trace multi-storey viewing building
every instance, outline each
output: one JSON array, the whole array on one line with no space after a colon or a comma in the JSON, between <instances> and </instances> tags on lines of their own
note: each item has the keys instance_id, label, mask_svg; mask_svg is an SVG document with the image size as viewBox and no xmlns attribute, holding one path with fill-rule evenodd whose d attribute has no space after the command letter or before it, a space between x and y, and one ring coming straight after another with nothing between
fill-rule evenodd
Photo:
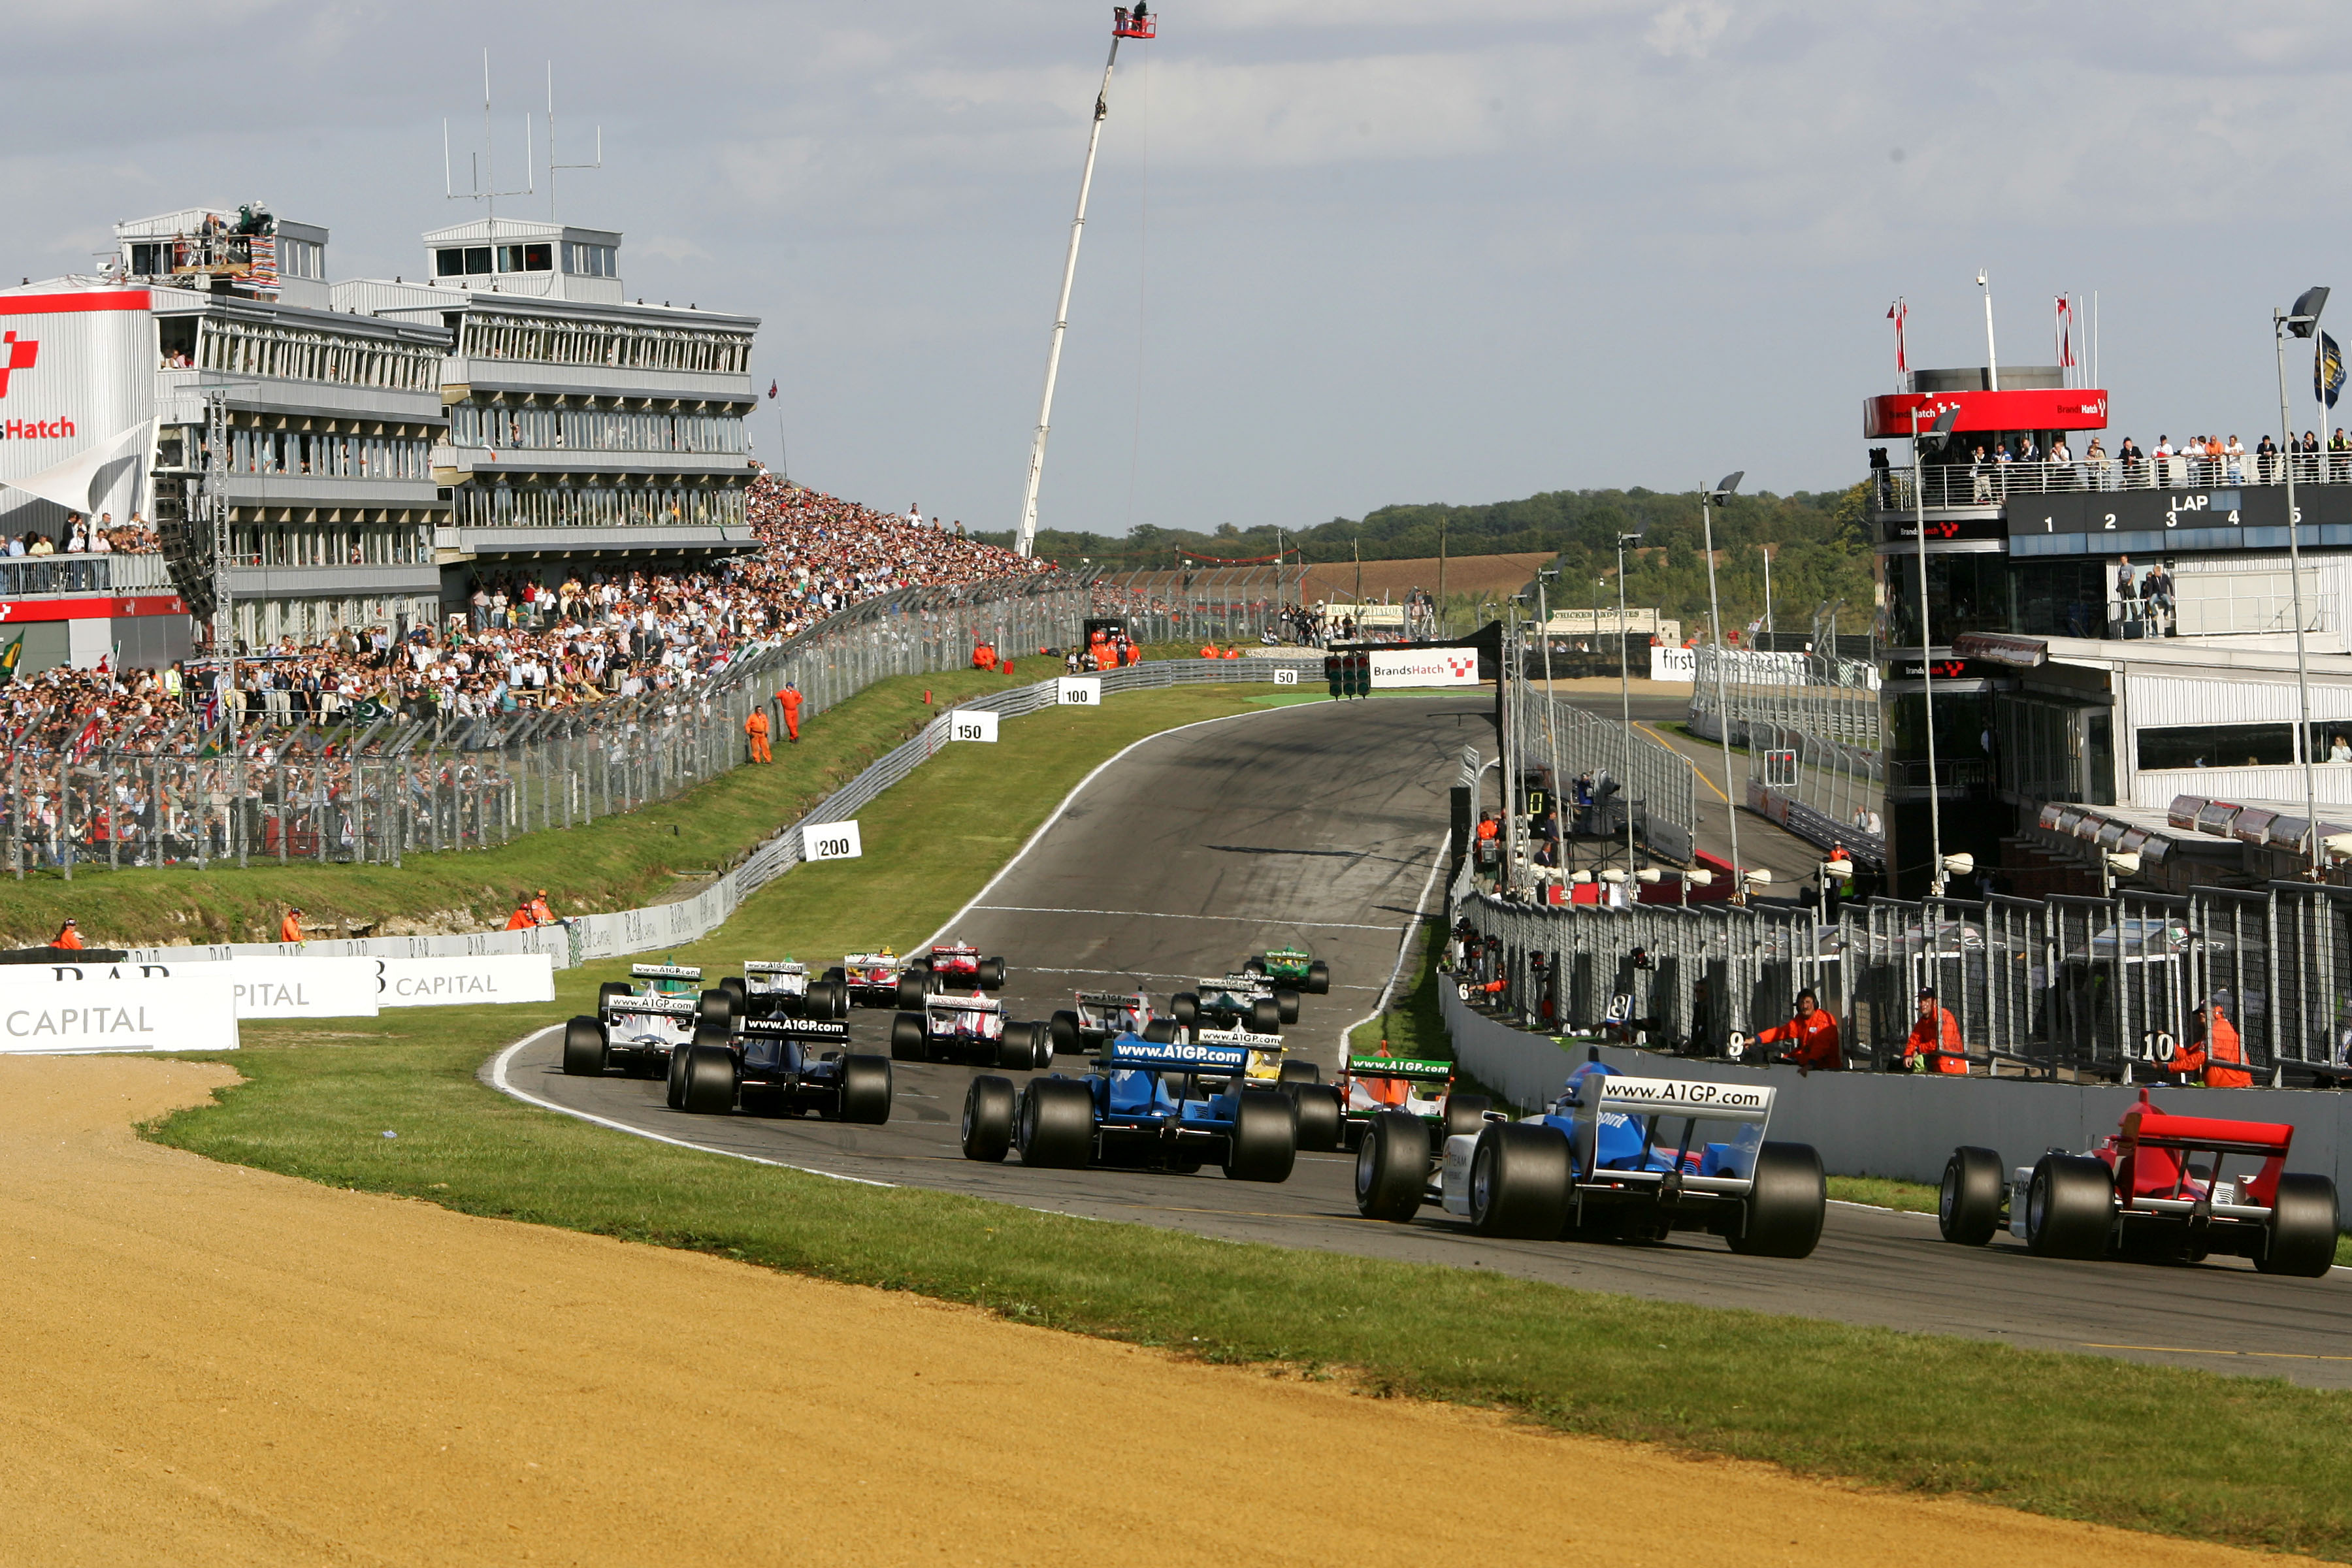
<instances>
[{"instance_id":1,"label":"multi-storey viewing building","mask_svg":"<svg viewBox=\"0 0 2352 1568\"><path fill-rule=\"evenodd\" d=\"M756 402L748 370L757 319L625 298L618 268L620 233L548 223L491 217L426 233L426 282L358 280L331 286L337 307L446 331L452 341L440 387L450 423L432 458L435 479L450 490L450 514L436 541L449 601L462 600L469 580L502 570L674 568L753 548L745 506L751 479L746 419Z\"/></svg>"},{"instance_id":2,"label":"multi-storey viewing building","mask_svg":"<svg viewBox=\"0 0 2352 1568\"><path fill-rule=\"evenodd\" d=\"M116 226L117 253L101 271L0 292L0 529L66 546L73 520L155 526L163 554L0 564L0 624L31 624L20 671L114 655L137 665L180 658L208 638L216 585L226 585L238 639L247 647L381 626L399 633L457 611L478 579L635 569L673 570L756 547L747 518L752 318L625 297L618 232L491 217L426 233L424 278L329 282L327 230L247 207L197 207Z\"/></svg>"}]
</instances>

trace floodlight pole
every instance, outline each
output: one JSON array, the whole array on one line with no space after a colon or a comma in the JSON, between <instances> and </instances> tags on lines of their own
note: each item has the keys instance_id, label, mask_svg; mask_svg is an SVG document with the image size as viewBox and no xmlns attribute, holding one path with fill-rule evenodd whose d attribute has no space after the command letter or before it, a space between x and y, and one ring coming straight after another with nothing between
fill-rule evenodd
<instances>
[{"instance_id":1,"label":"floodlight pole","mask_svg":"<svg viewBox=\"0 0 2352 1568\"><path fill-rule=\"evenodd\" d=\"M1633 731L1630 709L1630 658L1626 637L1625 550L1628 542L1639 542L1641 533L1617 534L1619 618L1617 629L1621 658L1621 699L1622 720L1623 763L1618 793L1625 807L1629 879L1636 862L1631 773Z\"/></svg>"},{"instance_id":2,"label":"floodlight pole","mask_svg":"<svg viewBox=\"0 0 2352 1568\"><path fill-rule=\"evenodd\" d=\"M1931 886L1935 898L1943 898L1946 886L1944 862L1940 840L1940 789L1937 775L1932 696L1932 661L1924 508L1923 468L1919 432L1921 405L1915 404L1909 413L1912 434L1916 555L1918 574L1922 690L1930 802L1931 847ZM1938 435L1948 432L1958 411L1947 410L1937 416L1934 428Z\"/></svg>"},{"instance_id":3,"label":"floodlight pole","mask_svg":"<svg viewBox=\"0 0 2352 1568\"><path fill-rule=\"evenodd\" d=\"M1103 121L1108 114L1107 100L1121 35L1115 30L1094 110L1050 344L1040 411L1027 472L1024 507L1014 542L1015 552L1025 558L1034 554L1038 500L1052 409L1087 203Z\"/></svg>"},{"instance_id":4,"label":"floodlight pole","mask_svg":"<svg viewBox=\"0 0 2352 1568\"><path fill-rule=\"evenodd\" d=\"M2305 793L2308 873L2315 883L2325 879L2319 825L2315 806L2315 780L2313 762L2305 630L2300 590L2299 552L2300 521L2294 495L2294 450L2284 370L2284 342L2285 336L2310 337L2316 333L2318 320L2329 290L2315 287L2301 295L2288 312L2273 311L2274 358L2276 362L2286 468L2286 493L2291 590L2294 616L2300 720L2297 741Z\"/></svg>"},{"instance_id":5,"label":"floodlight pole","mask_svg":"<svg viewBox=\"0 0 2352 1568\"><path fill-rule=\"evenodd\" d=\"M1725 478L1713 491L1702 491L1703 535L1707 562L1710 604L1710 626L1717 670L1717 704L1719 737L1723 758L1730 853L1734 880L1733 900L1743 903L1746 900L1747 888L1738 849L1737 822L1740 801L1731 798L1732 774L1727 669L1727 652L1721 629L1716 563L1712 543L1711 505L1730 496L1744 477L1744 471L1737 471ZM1752 770L1754 737L1749 735Z\"/></svg>"}]
</instances>

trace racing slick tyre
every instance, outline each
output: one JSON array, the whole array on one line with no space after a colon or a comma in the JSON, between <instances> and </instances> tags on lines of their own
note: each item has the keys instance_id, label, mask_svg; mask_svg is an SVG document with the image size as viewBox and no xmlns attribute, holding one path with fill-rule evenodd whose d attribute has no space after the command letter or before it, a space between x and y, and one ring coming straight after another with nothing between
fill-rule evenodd
<instances>
[{"instance_id":1,"label":"racing slick tyre","mask_svg":"<svg viewBox=\"0 0 2352 1568\"><path fill-rule=\"evenodd\" d=\"M982 959L977 965L976 979L980 989L989 992L1000 990L1005 983L1006 967L1004 959L1000 956Z\"/></svg>"},{"instance_id":2,"label":"racing slick tyre","mask_svg":"<svg viewBox=\"0 0 2352 1568\"><path fill-rule=\"evenodd\" d=\"M1087 1082L1056 1077L1033 1080L1019 1097L1015 1138L1024 1165L1055 1168L1084 1168L1093 1153L1094 1128L1093 1096Z\"/></svg>"},{"instance_id":3,"label":"racing slick tyre","mask_svg":"<svg viewBox=\"0 0 2352 1568\"><path fill-rule=\"evenodd\" d=\"M900 1061L922 1061L927 1059L927 1044L926 1015L919 1012L899 1012L894 1019L891 1035L891 1059Z\"/></svg>"},{"instance_id":4,"label":"racing slick tyre","mask_svg":"<svg viewBox=\"0 0 2352 1568\"><path fill-rule=\"evenodd\" d=\"M1232 1180L1274 1183L1286 1181L1294 1166L1297 1144L1296 1111L1282 1095L1268 1090L1244 1089L1238 1097L1228 1141L1228 1158L1222 1170Z\"/></svg>"},{"instance_id":5,"label":"racing slick tyre","mask_svg":"<svg viewBox=\"0 0 2352 1568\"><path fill-rule=\"evenodd\" d=\"M1277 1034L1284 1021L1280 1008L1273 997L1259 997L1252 1003L1250 1014L1250 1026L1253 1032L1262 1034Z\"/></svg>"},{"instance_id":6,"label":"racing slick tyre","mask_svg":"<svg viewBox=\"0 0 2352 1568\"><path fill-rule=\"evenodd\" d=\"M1300 999L1297 992L1286 989L1280 989L1273 993L1280 1022L1286 1025L1297 1023L1299 1016Z\"/></svg>"},{"instance_id":7,"label":"racing slick tyre","mask_svg":"<svg viewBox=\"0 0 2352 1568\"><path fill-rule=\"evenodd\" d=\"M831 1016L837 1020L849 1017L852 996L845 968L842 966L835 966L826 970L822 977L823 982L830 986L835 1012Z\"/></svg>"},{"instance_id":8,"label":"racing slick tyre","mask_svg":"<svg viewBox=\"0 0 2352 1568\"><path fill-rule=\"evenodd\" d=\"M1489 1097L1482 1095L1453 1093L1447 1096L1444 1103L1443 1136L1475 1135L1482 1130L1492 1103Z\"/></svg>"},{"instance_id":9,"label":"racing slick tyre","mask_svg":"<svg viewBox=\"0 0 2352 1568\"><path fill-rule=\"evenodd\" d=\"M2328 1274L2334 1259L2338 1225L2338 1198L2334 1184L2328 1177L2305 1173L2292 1173L2280 1175L2263 1256L2255 1259L2255 1267L2263 1273L2319 1278Z\"/></svg>"},{"instance_id":10,"label":"racing slick tyre","mask_svg":"<svg viewBox=\"0 0 2352 1568\"><path fill-rule=\"evenodd\" d=\"M734 1109L739 1078L734 1057L725 1045L701 1037L698 1030L697 1039L687 1050L686 1087L683 1109L690 1113L722 1114Z\"/></svg>"},{"instance_id":11,"label":"racing slick tyre","mask_svg":"<svg viewBox=\"0 0 2352 1568\"><path fill-rule=\"evenodd\" d=\"M1964 1146L1955 1149L1945 1168L1940 1183L1937 1215L1943 1239L1958 1245L1975 1247L1985 1245L2000 1227L2001 1205L2006 1183L1999 1153L1980 1147Z\"/></svg>"},{"instance_id":12,"label":"racing slick tyre","mask_svg":"<svg viewBox=\"0 0 2352 1568\"><path fill-rule=\"evenodd\" d=\"M1319 1068L1310 1061L1285 1060L1280 1065L1277 1082L1284 1085L1320 1083Z\"/></svg>"},{"instance_id":13,"label":"racing slick tyre","mask_svg":"<svg viewBox=\"0 0 2352 1568\"><path fill-rule=\"evenodd\" d=\"M1429 1173L1430 1140L1427 1126L1421 1119L1403 1111L1387 1110L1370 1120L1358 1150L1355 1171L1355 1197L1360 1213L1368 1218L1402 1223L1412 1219L1423 1203Z\"/></svg>"},{"instance_id":14,"label":"racing slick tyre","mask_svg":"<svg viewBox=\"0 0 2352 1568\"><path fill-rule=\"evenodd\" d=\"M2029 1249L2037 1256L2093 1260L2103 1257L2113 1220L2115 1202L2113 1176L2102 1161L2086 1156L2045 1153L2035 1166L2028 1187L2025 1231Z\"/></svg>"},{"instance_id":15,"label":"racing slick tyre","mask_svg":"<svg viewBox=\"0 0 2352 1568\"><path fill-rule=\"evenodd\" d=\"M740 1009L735 997L724 989L706 989L699 994L697 1004L696 1026L698 1030L709 1026L729 1027L740 1014Z\"/></svg>"},{"instance_id":16,"label":"racing slick tyre","mask_svg":"<svg viewBox=\"0 0 2352 1568\"><path fill-rule=\"evenodd\" d=\"M839 1120L848 1123L884 1124L889 1120L893 1096L893 1077L889 1058L871 1054L847 1054L842 1059Z\"/></svg>"},{"instance_id":17,"label":"racing slick tyre","mask_svg":"<svg viewBox=\"0 0 2352 1568\"><path fill-rule=\"evenodd\" d=\"M1264 978L1267 972L1266 964L1263 956L1253 956L1244 963L1242 972L1259 978Z\"/></svg>"},{"instance_id":18,"label":"racing slick tyre","mask_svg":"<svg viewBox=\"0 0 2352 1568\"><path fill-rule=\"evenodd\" d=\"M925 997L932 992L931 978L928 971L919 973L911 968L901 973L897 985L896 1003L898 1008L905 1010L917 1010L923 1006Z\"/></svg>"},{"instance_id":19,"label":"racing slick tyre","mask_svg":"<svg viewBox=\"0 0 2352 1568\"><path fill-rule=\"evenodd\" d=\"M832 988L829 983L821 979L809 982L802 1005L802 1016L817 1020L830 1020L836 1016L835 1007Z\"/></svg>"},{"instance_id":20,"label":"racing slick tyre","mask_svg":"<svg viewBox=\"0 0 2352 1568\"><path fill-rule=\"evenodd\" d=\"M606 1064L606 1030L596 1018L580 1015L569 1020L565 1028L562 1055L562 1069L568 1076L599 1076L604 1071Z\"/></svg>"},{"instance_id":21,"label":"racing slick tyre","mask_svg":"<svg viewBox=\"0 0 2352 1568\"><path fill-rule=\"evenodd\" d=\"M734 1014L740 1017L747 1011L748 989L745 980L739 976L727 976L719 979L717 984L717 989L728 994L732 1000Z\"/></svg>"},{"instance_id":22,"label":"racing slick tyre","mask_svg":"<svg viewBox=\"0 0 2352 1568\"><path fill-rule=\"evenodd\" d=\"M1146 1042L1155 1044L1175 1044L1176 1024L1172 1018L1161 1017L1150 1020L1145 1026L1141 1037Z\"/></svg>"},{"instance_id":23,"label":"racing slick tyre","mask_svg":"<svg viewBox=\"0 0 2352 1568\"><path fill-rule=\"evenodd\" d=\"M985 1074L971 1079L962 1112L961 1131L962 1150L965 1159L992 1163L1002 1162L1012 1146L1017 1095L1011 1079Z\"/></svg>"},{"instance_id":24,"label":"racing slick tyre","mask_svg":"<svg viewBox=\"0 0 2352 1568\"><path fill-rule=\"evenodd\" d=\"M628 983L624 981L606 981L600 985L598 995L598 1012L601 1016L610 1003L616 999L630 996L632 988Z\"/></svg>"},{"instance_id":25,"label":"racing slick tyre","mask_svg":"<svg viewBox=\"0 0 2352 1568\"><path fill-rule=\"evenodd\" d=\"M1303 988L1307 993L1320 995L1328 994L1330 982L1328 963L1319 961L1310 963Z\"/></svg>"},{"instance_id":26,"label":"racing slick tyre","mask_svg":"<svg viewBox=\"0 0 2352 1568\"><path fill-rule=\"evenodd\" d=\"M1040 1040L1047 1026L1042 1024L1007 1021L998 1046L996 1065L1006 1069L1033 1070L1042 1064L1042 1059L1050 1049L1050 1044Z\"/></svg>"},{"instance_id":27,"label":"racing slick tyre","mask_svg":"<svg viewBox=\"0 0 2352 1568\"><path fill-rule=\"evenodd\" d=\"M1826 1178L1817 1150L1807 1144L1767 1142L1759 1145L1750 1187L1738 1230L1726 1237L1732 1250L1742 1255L1792 1258L1807 1258L1816 1247L1826 1218Z\"/></svg>"},{"instance_id":28,"label":"racing slick tyre","mask_svg":"<svg viewBox=\"0 0 2352 1568\"><path fill-rule=\"evenodd\" d=\"M1190 1029L1197 1024L1200 999L1196 993L1178 993L1171 997L1171 1015L1178 1026Z\"/></svg>"},{"instance_id":29,"label":"racing slick tyre","mask_svg":"<svg viewBox=\"0 0 2352 1568\"><path fill-rule=\"evenodd\" d=\"M1570 1194L1571 1157L1568 1138L1553 1127L1535 1123L1496 1122L1481 1130L1473 1155L1470 1186L1470 1216L1474 1229L1488 1237L1547 1239L1559 1237L1565 1226Z\"/></svg>"},{"instance_id":30,"label":"racing slick tyre","mask_svg":"<svg viewBox=\"0 0 2352 1568\"><path fill-rule=\"evenodd\" d=\"M1052 1015L1049 1025L1054 1048L1059 1052L1075 1055L1080 1048L1080 1026L1078 1016L1075 1011L1065 1009Z\"/></svg>"},{"instance_id":31,"label":"racing slick tyre","mask_svg":"<svg viewBox=\"0 0 2352 1568\"><path fill-rule=\"evenodd\" d=\"M682 1043L670 1048L666 1101L670 1110L684 1109L687 1085L687 1075L689 1058L689 1047Z\"/></svg>"},{"instance_id":32,"label":"racing slick tyre","mask_svg":"<svg viewBox=\"0 0 2352 1568\"><path fill-rule=\"evenodd\" d=\"M1340 1147L1345 1120L1343 1101L1337 1086L1303 1082L1293 1087L1290 1094L1297 1109L1297 1146L1309 1152L1337 1152Z\"/></svg>"}]
</instances>

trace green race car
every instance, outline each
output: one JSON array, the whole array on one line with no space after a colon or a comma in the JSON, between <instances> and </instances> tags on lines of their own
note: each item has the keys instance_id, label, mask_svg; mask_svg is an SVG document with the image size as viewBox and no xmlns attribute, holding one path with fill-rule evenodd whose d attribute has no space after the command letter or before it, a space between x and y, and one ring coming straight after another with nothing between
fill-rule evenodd
<instances>
[{"instance_id":1,"label":"green race car","mask_svg":"<svg viewBox=\"0 0 2352 1568\"><path fill-rule=\"evenodd\" d=\"M1432 1160L1438 1158L1447 1136L1476 1132L1492 1113L1487 1096L1452 1093L1453 1064L1448 1061L1373 1056L1350 1056L1338 1080L1346 1116L1341 1145L1347 1152L1358 1152L1374 1118L1398 1110L1420 1118L1430 1126Z\"/></svg>"},{"instance_id":2,"label":"green race car","mask_svg":"<svg viewBox=\"0 0 2352 1568\"><path fill-rule=\"evenodd\" d=\"M1248 959L1244 967L1245 971L1293 990L1311 994L1327 994L1330 987L1328 966L1300 948L1289 947L1269 951Z\"/></svg>"}]
</instances>

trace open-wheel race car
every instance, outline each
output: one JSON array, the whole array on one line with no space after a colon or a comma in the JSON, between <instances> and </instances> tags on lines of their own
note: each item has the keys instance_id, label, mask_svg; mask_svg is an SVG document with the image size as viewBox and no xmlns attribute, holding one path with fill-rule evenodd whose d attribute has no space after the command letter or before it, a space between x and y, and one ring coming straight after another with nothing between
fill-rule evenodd
<instances>
[{"instance_id":1,"label":"open-wheel race car","mask_svg":"<svg viewBox=\"0 0 2352 1568\"><path fill-rule=\"evenodd\" d=\"M1276 988L1262 977L1243 972L1199 979L1192 990L1175 994L1171 999L1171 1014L1181 1027L1244 1027L1261 1034L1278 1033L1283 1025L1296 1022L1299 1014L1297 992Z\"/></svg>"},{"instance_id":2,"label":"open-wheel race car","mask_svg":"<svg viewBox=\"0 0 2352 1568\"><path fill-rule=\"evenodd\" d=\"M841 967L849 999L855 1005L880 1008L915 1009L923 1005L923 998L940 989L927 965L919 960L902 960L887 947L877 952L846 954Z\"/></svg>"},{"instance_id":3,"label":"open-wheel race car","mask_svg":"<svg viewBox=\"0 0 2352 1568\"><path fill-rule=\"evenodd\" d=\"M833 1020L846 1018L849 1009L849 990L845 969L837 966L813 979L803 963L788 959L777 961L745 961L740 976L721 977L717 985L735 997L738 1010L746 1018Z\"/></svg>"},{"instance_id":4,"label":"open-wheel race car","mask_svg":"<svg viewBox=\"0 0 2352 1568\"><path fill-rule=\"evenodd\" d=\"M977 1066L1023 1069L1041 1068L1051 1062L1055 1047L1047 1023L1007 1021L1003 1003L975 992L968 995L935 994L923 997L920 1011L901 1011L892 1022L891 1058L906 1061L948 1061Z\"/></svg>"},{"instance_id":5,"label":"open-wheel race car","mask_svg":"<svg viewBox=\"0 0 2352 1568\"><path fill-rule=\"evenodd\" d=\"M702 991L703 970L698 966L665 963L637 963L631 965L628 981L605 981L598 987L598 1016L605 1016L613 1001L632 997L694 998Z\"/></svg>"},{"instance_id":6,"label":"open-wheel race car","mask_svg":"<svg viewBox=\"0 0 2352 1568\"><path fill-rule=\"evenodd\" d=\"M1328 967L1300 947L1284 947L1253 956L1244 963L1243 970L1285 988L1309 994L1328 994L1330 984Z\"/></svg>"},{"instance_id":7,"label":"open-wheel race car","mask_svg":"<svg viewBox=\"0 0 2352 1568\"><path fill-rule=\"evenodd\" d=\"M1378 1056L1350 1056L1335 1086L1341 1096L1345 1119L1341 1146L1349 1153L1360 1151L1376 1118L1395 1111L1416 1117L1427 1125L1432 1161L1438 1159L1447 1137L1477 1132L1494 1113L1486 1095L1452 1092L1454 1064L1442 1060Z\"/></svg>"},{"instance_id":8,"label":"open-wheel race car","mask_svg":"<svg viewBox=\"0 0 2352 1568\"><path fill-rule=\"evenodd\" d=\"M1811 1146L1765 1140L1775 1090L1767 1087L1626 1077L1595 1060L1580 1067L1549 1112L1520 1121L1489 1121L1477 1131L1447 1137L1437 1183L1428 1182L1428 1123L1402 1110L1374 1117L1358 1153L1357 1189L1360 1213L1402 1222L1432 1200L1483 1235L1530 1238L1663 1241L1674 1231L1704 1231L1721 1236L1735 1253L1802 1258L1816 1247L1826 1215L1826 1183L1820 1157Z\"/></svg>"},{"instance_id":9,"label":"open-wheel race car","mask_svg":"<svg viewBox=\"0 0 2352 1568\"><path fill-rule=\"evenodd\" d=\"M730 1024L707 1022L698 1026L688 1045L674 1053L673 1095L676 1107L694 1113L720 1114L739 1109L748 1114L772 1116L814 1114L826 1120L877 1125L889 1120L893 1089L891 1063L885 1057L850 1052L847 1024L833 1019L743 1016Z\"/></svg>"},{"instance_id":10,"label":"open-wheel race car","mask_svg":"<svg viewBox=\"0 0 2352 1568\"><path fill-rule=\"evenodd\" d=\"M1164 1043L1177 1037L1174 1018L1156 1014L1146 993L1076 992L1073 1007L1054 1012L1049 1021L1053 1049L1059 1054L1076 1056L1094 1053L1120 1035L1129 1034Z\"/></svg>"},{"instance_id":11,"label":"open-wheel race car","mask_svg":"<svg viewBox=\"0 0 2352 1568\"><path fill-rule=\"evenodd\" d=\"M688 1042L698 1026L709 1022L725 1027L736 1012L733 998L720 990L699 990L700 968L666 964L633 964L630 982L609 981L601 984L597 1015L574 1016L566 1025L562 1060L562 1071L572 1076L598 1076L615 1067L631 1077L656 1077L670 1070L677 1049Z\"/></svg>"},{"instance_id":12,"label":"open-wheel race car","mask_svg":"<svg viewBox=\"0 0 2352 1568\"><path fill-rule=\"evenodd\" d=\"M990 992L1000 990L1006 981L1006 963L1003 957L983 957L977 946L950 942L936 944L914 960L914 965L935 976L937 988L950 991L973 990Z\"/></svg>"},{"instance_id":13,"label":"open-wheel race car","mask_svg":"<svg viewBox=\"0 0 2352 1568\"><path fill-rule=\"evenodd\" d=\"M1294 1167L1297 1146L1295 1113L1280 1094L1247 1080L1248 1051L1238 1046L1184 1041L1157 1042L1126 1034L1106 1043L1087 1077L1037 1077L1017 1090L1010 1079L976 1075L968 1089L961 1125L963 1153L971 1161L999 1162L1016 1149L1024 1165L1067 1168L1093 1165L1162 1170L1189 1174L1214 1163L1232 1180L1285 1182Z\"/></svg>"},{"instance_id":14,"label":"open-wheel race car","mask_svg":"<svg viewBox=\"0 0 2352 1568\"><path fill-rule=\"evenodd\" d=\"M2292 1125L2168 1114L2152 1104L2145 1089L2121 1117L2119 1128L2086 1155L2054 1150L2005 1175L1998 1152L1978 1147L1958 1147L1948 1163L1939 1190L1938 1222L1946 1241L1980 1247L2004 1226L2039 1257L2196 1263L2214 1255L2245 1257L2263 1273L2321 1277L2332 1267L2338 1231L2338 1194L2330 1177L2284 1170L2294 1131ZM2232 1156L2247 1163L2234 1177L2223 1173Z\"/></svg>"},{"instance_id":15,"label":"open-wheel race car","mask_svg":"<svg viewBox=\"0 0 2352 1568\"><path fill-rule=\"evenodd\" d=\"M1291 1102L1296 1110L1297 1149L1312 1152L1330 1152L1341 1149L1345 1122L1343 1096L1338 1087L1321 1082L1320 1069L1313 1062L1291 1057L1280 1034L1257 1032L1244 1027L1215 1028L1202 1026L1181 1032L1181 1037L1191 1042L1236 1047L1247 1053L1241 1083L1250 1088L1272 1090Z\"/></svg>"}]
</instances>

